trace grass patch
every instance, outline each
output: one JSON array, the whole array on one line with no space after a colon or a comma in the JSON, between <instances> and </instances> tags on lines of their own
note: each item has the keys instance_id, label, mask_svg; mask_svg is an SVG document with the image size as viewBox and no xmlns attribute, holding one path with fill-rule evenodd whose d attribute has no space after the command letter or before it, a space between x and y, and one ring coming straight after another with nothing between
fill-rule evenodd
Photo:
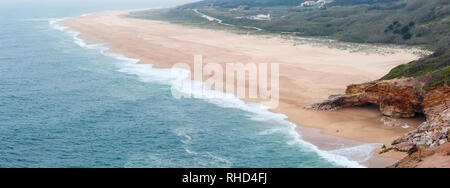
<instances>
[{"instance_id":1,"label":"grass patch","mask_svg":"<svg viewBox=\"0 0 450 188\"><path fill-rule=\"evenodd\" d=\"M398 78L415 77L423 76L427 74L431 74L431 79L422 87L426 90L429 90L437 86L441 86L446 85L450 82L450 50L447 46L439 49L431 55L416 61L413 61L407 64L400 65L391 70L388 74L381 78L381 80L386 80Z\"/></svg>"},{"instance_id":2,"label":"grass patch","mask_svg":"<svg viewBox=\"0 0 450 188\"><path fill-rule=\"evenodd\" d=\"M305 0L206 0L195 3L184 5L176 8L134 12L127 16L135 18L160 20L178 24L215 29L221 29L241 33L265 34L290 33L295 36L310 37L321 37L335 39L342 41L361 43L377 43L411 45L421 45L429 49L435 50L434 54L413 62L396 67L380 80L410 77L418 77L431 74L431 79L423 85L419 83L416 87L428 90L440 85L447 85L449 81L450 47L450 37L449 33L450 23L450 1L445 0L337 0L321 8L306 8L297 6ZM225 23L234 26L229 26L209 21L195 13L192 9L196 9L203 13L221 20ZM271 14L271 20L253 20L249 18L259 14Z\"/></svg>"}]
</instances>

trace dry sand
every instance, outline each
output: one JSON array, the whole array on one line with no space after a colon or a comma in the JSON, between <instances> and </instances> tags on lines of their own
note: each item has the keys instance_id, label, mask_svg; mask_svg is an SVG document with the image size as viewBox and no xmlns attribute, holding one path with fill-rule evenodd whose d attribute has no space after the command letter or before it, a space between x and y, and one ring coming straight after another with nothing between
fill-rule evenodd
<instances>
[{"instance_id":1,"label":"dry sand","mask_svg":"<svg viewBox=\"0 0 450 188\"><path fill-rule=\"evenodd\" d=\"M285 114L292 121L303 127L318 128L322 134L369 143L382 143L388 145L397 137L417 127L423 119L404 120L410 124L410 128L389 127L378 121L383 116L374 108L352 108L329 112L314 111L303 108L313 103L322 101L330 95L344 92L347 85L354 83L359 83L377 79L384 75L392 68L400 64L406 63L420 57L404 50L397 50L396 53L384 54L356 52L309 45L294 45L288 41L274 37L270 38L250 35L240 35L228 32L187 27L158 21L135 19L119 16L128 13L128 11L114 11L94 14L87 16L65 20L61 25L68 26L71 30L80 31L81 37L95 43L106 43L111 52L123 54L127 57L141 59L140 63L151 64L159 68L168 68L179 62L193 64L193 56L197 54L202 55L205 63L211 62L220 63L280 63L280 106L272 111ZM383 159L376 157L368 165L372 167L384 167L395 161L387 158L401 159L405 154L394 152L390 152L382 155ZM317 136L308 136L309 132L302 131L305 139L319 146L328 141Z\"/></svg>"}]
</instances>

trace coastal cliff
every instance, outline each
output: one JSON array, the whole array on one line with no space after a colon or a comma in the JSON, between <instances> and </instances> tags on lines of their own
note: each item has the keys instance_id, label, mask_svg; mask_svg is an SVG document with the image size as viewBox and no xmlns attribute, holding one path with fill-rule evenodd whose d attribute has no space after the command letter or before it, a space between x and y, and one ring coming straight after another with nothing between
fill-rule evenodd
<instances>
[{"instance_id":1,"label":"coastal cliff","mask_svg":"<svg viewBox=\"0 0 450 188\"><path fill-rule=\"evenodd\" d=\"M428 91L415 86L422 81L423 77L420 78L407 78L382 81L353 85L348 86L345 95L335 95L330 97L330 99L320 103L314 104L310 107L317 110L335 110L346 107L359 106L374 104L378 106L381 113L386 116L394 118L407 118L414 117L419 114L424 114L427 120L417 129L393 141L393 145L394 149L407 152L411 152L417 149L417 147L432 147L441 145L449 142L450 134L450 89L447 85L436 87Z\"/></svg>"},{"instance_id":2,"label":"coastal cliff","mask_svg":"<svg viewBox=\"0 0 450 188\"><path fill-rule=\"evenodd\" d=\"M418 151L406 157L395 164L387 167L390 168L450 168L450 142L441 146L436 147L432 148L419 148Z\"/></svg>"},{"instance_id":3,"label":"coastal cliff","mask_svg":"<svg viewBox=\"0 0 450 188\"><path fill-rule=\"evenodd\" d=\"M381 113L389 118L410 118L422 114L426 116L426 121L421 124L418 129L412 131L396 139L392 142L392 146L388 147L384 146L383 152L394 150L404 152L408 152L410 155L392 167L412 167L416 166L427 167L423 164L418 166L419 158L433 158L440 153L445 153L444 157L441 166L450 163L450 147L448 146L450 141L450 89L448 85L450 72L449 49L438 50L438 51L431 55L421 59L395 68L387 75L381 79L376 81L360 84L349 85L346 90L346 93L341 95L332 95L324 102L311 105L311 108L317 110L337 110L341 108L356 106L373 105L377 105ZM432 163L435 167L439 167L439 164ZM423 152L427 155L417 154Z\"/></svg>"}]
</instances>

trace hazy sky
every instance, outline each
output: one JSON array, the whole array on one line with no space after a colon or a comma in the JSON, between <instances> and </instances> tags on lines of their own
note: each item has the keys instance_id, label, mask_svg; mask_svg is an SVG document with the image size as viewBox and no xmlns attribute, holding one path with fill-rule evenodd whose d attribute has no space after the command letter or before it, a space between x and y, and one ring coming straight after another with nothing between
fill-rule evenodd
<instances>
[{"instance_id":1,"label":"hazy sky","mask_svg":"<svg viewBox=\"0 0 450 188\"><path fill-rule=\"evenodd\" d=\"M0 5L20 5L43 6L66 6L89 7L97 6L110 7L116 7L123 6L123 8L131 8L140 7L144 8L149 7L163 7L179 5L184 3L193 2L199 0L0 0Z\"/></svg>"},{"instance_id":2,"label":"hazy sky","mask_svg":"<svg viewBox=\"0 0 450 188\"><path fill-rule=\"evenodd\" d=\"M43 17L61 17L63 16L68 17L77 16L82 14L113 10L141 9L150 8L160 8L171 7L191 2L199 1L197 0L0 0L0 19L9 19L12 17L18 18Z\"/></svg>"}]
</instances>

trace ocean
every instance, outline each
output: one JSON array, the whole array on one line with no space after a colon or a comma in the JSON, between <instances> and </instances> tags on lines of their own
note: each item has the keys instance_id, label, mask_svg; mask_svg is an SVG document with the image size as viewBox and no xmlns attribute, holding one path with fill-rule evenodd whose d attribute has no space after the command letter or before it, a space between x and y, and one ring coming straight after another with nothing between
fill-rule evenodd
<instances>
[{"instance_id":1,"label":"ocean","mask_svg":"<svg viewBox=\"0 0 450 188\"><path fill-rule=\"evenodd\" d=\"M272 113L258 105L244 102L234 97L223 99L177 99L172 96L170 82L173 78L166 75L170 70L153 68L149 65L139 65L137 60L108 52L106 47L100 44L91 44L77 37L77 33L69 30L58 25L58 21L65 18L78 16L88 13L123 8L122 6L84 7L24 5L8 5L2 4L0 10L0 167L152 167L217 167L224 168L233 167L240 168L247 167L270 168L281 167L298 168L321 167L325 168L348 167L364 167L357 162L347 158L335 151L325 151L303 140L300 134L295 131L296 125L286 120L286 115Z\"/></svg>"}]
</instances>

